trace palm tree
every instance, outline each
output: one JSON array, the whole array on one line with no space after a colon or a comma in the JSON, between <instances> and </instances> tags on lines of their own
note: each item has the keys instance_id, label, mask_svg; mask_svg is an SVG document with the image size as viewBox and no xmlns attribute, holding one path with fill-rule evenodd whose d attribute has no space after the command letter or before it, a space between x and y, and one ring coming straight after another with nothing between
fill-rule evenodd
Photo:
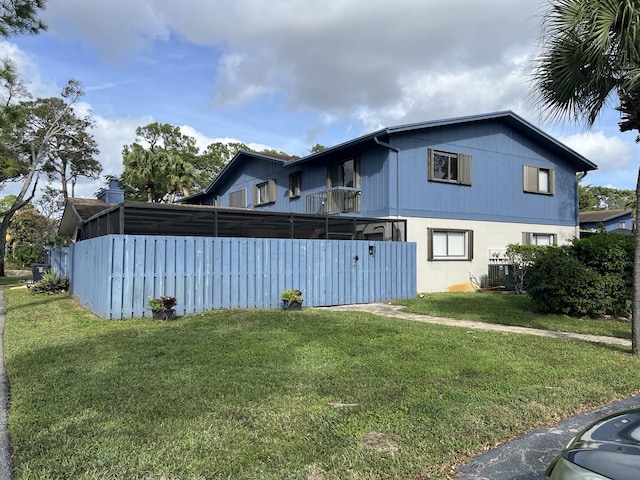
<instances>
[{"instance_id":1,"label":"palm tree","mask_svg":"<svg viewBox=\"0 0 640 480\"><path fill-rule=\"evenodd\" d=\"M621 112L620 131L636 130L640 135L640 0L550 0L550 5L542 27L542 53L536 61L536 66L533 76L535 101L553 118L567 117L574 121L585 121L588 126L592 126L601 111L613 101L619 103L615 108ZM640 230L636 229L636 234L632 312L632 354L640 355ZM640 196L640 168L636 190L637 206Z\"/></svg>"},{"instance_id":2,"label":"palm tree","mask_svg":"<svg viewBox=\"0 0 640 480\"><path fill-rule=\"evenodd\" d=\"M124 166L122 177L124 181L133 184L143 185L142 189L147 192L147 202L153 202L154 194L157 189L156 180L161 171L162 165L161 159L159 155L149 150L145 150L141 145L134 143L131 148L125 146L123 150Z\"/></svg>"},{"instance_id":3,"label":"palm tree","mask_svg":"<svg viewBox=\"0 0 640 480\"><path fill-rule=\"evenodd\" d=\"M187 196L192 185L194 184L197 173L195 166L190 161L186 160L177 153L170 153L165 156L165 160L163 166L163 172L167 182L167 192L168 196L167 203L173 203L178 192L182 196Z\"/></svg>"}]
</instances>

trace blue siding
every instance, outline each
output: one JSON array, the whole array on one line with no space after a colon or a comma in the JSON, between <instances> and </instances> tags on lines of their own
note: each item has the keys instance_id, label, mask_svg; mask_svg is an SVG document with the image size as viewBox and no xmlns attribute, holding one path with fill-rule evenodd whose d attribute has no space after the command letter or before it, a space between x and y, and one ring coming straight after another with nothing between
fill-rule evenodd
<instances>
[{"instance_id":1,"label":"blue siding","mask_svg":"<svg viewBox=\"0 0 640 480\"><path fill-rule=\"evenodd\" d=\"M602 227L606 232L610 232L621 229L632 231L634 221L632 213L628 213L609 220L607 220L596 222L583 222L580 224L581 230L590 231L599 231Z\"/></svg>"},{"instance_id":2,"label":"blue siding","mask_svg":"<svg viewBox=\"0 0 640 480\"><path fill-rule=\"evenodd\" d=\"M390 133L387 141L393 150L369 140L354 147L331 149L327 154L290 165L252 157L247 159L239 158L235 170L218 183L212 195L223 195L222 205L228 205L228 192L246 187L250 207L254 207L252 203L252 189L255 184L274 177L277 185L277 202L255 208L259 210L299 213L306 213L306 195L326 190L327 164L357 156L360 161L360 215L368 217L389 216L444 218L469 220L531 223L564 226L577 225L577 188L575 159L547 141L541 141L539 134L526 135L527 129L517 129L506 122L492 120L480 122L460 123ZM428 164L426 155L430 147L472 156L472 185L468 186L427 181ZM555 169L555 195L528 194L523 191L523 165ZM302 171L302 196L297 199L288 199L288 174L298 170Z\"/></svg>"},{"instance_id":3,"label":"blue siding","mask_svg":"<svg viewBox=\"0 0 640 480\"><path fill-rule=\"evenodd\" d=\"M577 217L575 169L521 134L500 123L481 123L448 126L394 137L394 146L400 150L400 173L401 215L407 216L568 225L575 225ZM468 186L427 181L427 148L440 149L472 156L472 185ZM543 195L523 192L523 165L555 169L555 195Z\"/></svg>"},{"instance_id":4,"label":"blue siding","mask_svg":"<svg viewBox=\"0 0 640 480\"><path fill-rule=\"evenodd\" d=\"M70 278L71 292L82 304L101 317L118 319L151 315L146 306L148 298L171 294L178 298L177 313L184 314L219 308L278 308L280 304L279 293L287 288L298 288L303 291L305 306L323 306L384 301L389 299L410 298L416 296L416 247L415 243L395 242L297 240L250 238L161 237L149 236L109 235L76 243L69 247L51 250L50 259L60 273ZM371 256L370 247L376 250Z\"/></svg>"}]
</instances>

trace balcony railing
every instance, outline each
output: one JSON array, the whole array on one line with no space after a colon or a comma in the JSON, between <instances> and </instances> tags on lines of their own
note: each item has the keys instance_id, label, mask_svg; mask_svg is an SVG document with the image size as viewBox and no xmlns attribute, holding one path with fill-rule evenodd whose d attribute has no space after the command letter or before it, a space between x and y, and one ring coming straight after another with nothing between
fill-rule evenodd
<instances>
[{"instance_id":1,"label":"balcony railing","mask_svg":"<svg viewBox=\"0 0 640 480\"><path fill-rule=\"evenodd\" d=\"M361 191L357 189L344 187L335 187L328 190L307 195L306 198L306 213L311 214L328 214L351 213L360 213L360 201Z\"/></svg>"}]
</instances>

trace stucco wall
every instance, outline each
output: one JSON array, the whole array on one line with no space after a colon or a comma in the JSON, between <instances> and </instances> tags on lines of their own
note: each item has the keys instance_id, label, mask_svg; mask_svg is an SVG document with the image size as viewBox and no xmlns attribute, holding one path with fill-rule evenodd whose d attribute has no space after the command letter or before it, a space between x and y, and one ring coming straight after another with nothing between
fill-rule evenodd
<instances>
[{"instance_id":1,"label":"stucco wall","mask_svg":"<svg viewBox=\"0 0 640 480\"><path fill-rule=\"evenodd\" d=\"M566 226L564 227L535 224L491 222L434 219L424 218L407 218L407 241L416 243L417 292L434 292L464 290L471 290L470 273L479 280L481 276L487 274L489 262L500 263L499 257L493 257L493 253L502 254L508 245L512 243L522 244L523 232L548 233L557 235L557 245L563 245L578 235L577 227ZM473 258L470 262L466 260L428 261L428 228L439 228L473 230Z\"/></svg>"}]
</instances>

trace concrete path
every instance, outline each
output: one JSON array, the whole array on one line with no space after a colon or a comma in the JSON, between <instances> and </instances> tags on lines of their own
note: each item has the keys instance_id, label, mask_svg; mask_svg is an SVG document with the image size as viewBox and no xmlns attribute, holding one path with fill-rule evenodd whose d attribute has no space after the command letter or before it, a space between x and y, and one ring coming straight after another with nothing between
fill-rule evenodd
<instances>
[{"instance_id":1,"label":"concrete path","mask_svg":"<svg viewBox=\"0 0 640 480\"><path fill-rule=\"evenodd\" d=\"M607 414L626 409L640 407L640 396L634 396L568 419L550 428L537 429L498 446L480 455L469 459L456 470L456 480L540 480L547 466L573 437L588 424ZM336 310L362 311L379 315L429 323L455 326L467 329L475 329L519 334L523 334L617 345L631 348L630 340L598 336L557 332L438 317L409 313L399 311L404 307L385 303L323 307Z\"/></svg>"},{"instance_id":2,"label":"concrete path","mask_svg":"<svg viewBox=\"0 0 640 480\"><path fill-rule=\"evenodd\" d=\"M5 302L4 291L0 287L0 480L11 480L13 477L13 466L7 424L9 401L9 391L8 382L4 366L4 350L3 352L6 300Z\"/></svg>"},{"instance_id":3,"label":"concrete path","mask_svg":"<svg viewBox=\"0 0 640 480\"><path fill-rule=\"evenodd\" d=\"M362 304L346 305L327 307L319 307L334 310L342 310L361 311L389 317L393 317L422 322L454 326L463 328L520 334L524 334L556 338L569 339L631 347L631 340L625 339L602 336L550 331L516 326L511 326L464 320L431 316L427 315L404 312L401 311L404 307L400 305L396 305L385 303L372 303L370 304Z\"/></svg>"}]
</instances>

